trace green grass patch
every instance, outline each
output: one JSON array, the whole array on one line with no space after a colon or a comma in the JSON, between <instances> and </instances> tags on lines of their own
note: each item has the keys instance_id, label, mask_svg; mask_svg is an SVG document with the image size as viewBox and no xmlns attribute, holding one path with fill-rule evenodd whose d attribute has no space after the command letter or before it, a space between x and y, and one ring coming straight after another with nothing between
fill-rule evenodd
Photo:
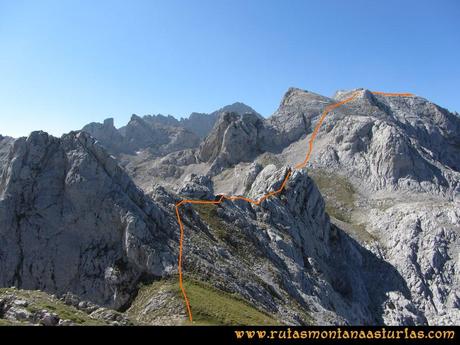
<instances>
[{"instance_id":1,"label":"green grass patch","mask_svg":"<svg viewBox=\"0 0 460 345\"><path fill-rule=\"evenodd\" d=\"M27 325L27 323L18 321L12 321L4 319L0 319L0 327L3 326L20 326Z\"/></svg>"},{"instance_id":2,"label":"green grass patch","mask_svg":"<svg viewBox=\"0 0 460 345\"><path fill-rule=\"evenodd\" d=\"M311 169L309 174L317 185L326 203L326 212L331 216L332 220L335 224L361 242L368 242L379 241L376 237L367 231L365 223L358 223L353 217L353 213L356 209L355 202L357 198L356 191L347 178L336 174L318 169ZM334 219L338 220L339 222L335 221Z\"/></svg>"},{"instance_id":3,"label":"green grass patch","mask_svg":"<svg viewBox=\"0 0 460 345\"><path fill-rule=\"evenodd\" d=\"M348 180L348 179L342 176L320 170L309 170L309 174L317 185L326 202L326 212L331 216L344 222L351 223L352 221L351 213L355 206L354 205L356 197L355 196L356 192L352 185Z\"/></svg>"},{"instance_id":4,"label":"green grass patch","mask_svg":"<svg viewBox=\"0 0 460 345\"><path fill-rule=\"evenodd\" d=\"M185 280L184 285L189 297L194 317L194 324L207 325L279 325L280 323L272 317L256 308L244 300L237 296L229 293L218 290L205 283L192 280Z\"/></svg>"},{"instance_id":5,"label":"green grass patch","mask_svg":"<svg viewBox=\"0 0 460 345\"><path fill-rule=\"evenodd\" d=\"M238 258L252 264L261 260L262 254L254 243L254 239L249 235L244 232L246 231L232 224L229 224L220 219L217 213L217 205L209 204L196 204L191 207L198 213L200 217L210 228L211 232L215 237L226 245L230 247L232 253L236 254Z\"/></svg>"},{"instance_id":6,"label":"green grass patch","mask_svg":"<svg viewBox=\"0 0 460 345\"><path fill-rule=\"evenodd\" d=\"M229 235L227 231L228 227L223 221L219 219L217 212L217 206L213 204L193 204L192 206L195 211L199 214L201 219L210 227L213 232L213 234L217 236L220 240L226 241Z\"/></svg>"},{"instance_id":7,"label":"green grass patch","mask_svg":"<svg viewBox=\"0 0 460 345\"><path fill-rule=\"evenodd\" d=\"M206 283L189 278L185 278L184 285L190 302L193 315L193 325L280 325L278 321L266 313L259 310L237 295L228 293L217 289ZM137 296L132 305L128 310L129 315L136 318L140 321L147 322L155 320L159 316L164 316L165 311L171 312L171 309L176 308L177 309L179 304L184 314L184 324L188 324L185 306L178 283L177 277L154 282L141 287ZM162 306L155 310L151 310L148 314L144 312L151 299L160 294L164 294L164 296L171 296L169 300L164 301Z\"/></svg>"}]
</instances>

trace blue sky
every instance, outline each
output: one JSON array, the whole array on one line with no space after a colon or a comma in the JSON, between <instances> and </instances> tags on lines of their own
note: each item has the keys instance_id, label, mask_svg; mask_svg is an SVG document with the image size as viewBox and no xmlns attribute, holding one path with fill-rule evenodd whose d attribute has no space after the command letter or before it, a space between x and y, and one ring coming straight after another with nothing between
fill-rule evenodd
<instances>
[{"instance_id":1,"label":"blue sky","mask_svg":"<svg viewBox=\"0 0 460 345\"><path fill-rule=\"evenodd\" d=\"M411 92L429 99L453 111L460 111L460 24L460 0L423 1L365 0L334 1L204 0L185 1L97 0L0 0L0 134L16 136L27 135L31 130L43 129L57 136L90 122L114 116L116 126L124 125L132 114L162 113L182 117L193 111L209 112L235 101L244 101L266 116L275 111L287 87L294 86L331 96L335 90L359 87L382 91Z\"/></svg>"}]
</instances>

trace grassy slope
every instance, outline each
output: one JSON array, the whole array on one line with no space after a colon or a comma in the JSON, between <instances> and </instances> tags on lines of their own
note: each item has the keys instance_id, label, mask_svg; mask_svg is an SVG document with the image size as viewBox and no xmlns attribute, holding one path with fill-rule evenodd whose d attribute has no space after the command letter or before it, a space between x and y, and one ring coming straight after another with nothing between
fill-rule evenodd
<instances>
[{"instance_id":1,"label":"grassy slope","mask_svg":"<svg viewBox=\"0 0 460 345\"><path fill-rule=\"evenodd\" d=\"M197 211L203 221L208 224L211 230L212 234L229 247L232 252L238 256L240 260L245 261L251 264L260 259L259 254L260 254L257 248L248 236L242 230L235 226L223 222L219 217L217 213L217 206L212 204L197 204L192 206L196 212Z\"/></svg>"},{"instance_id":2,"label":"grassy slope","mask_svg":"<svg viewBox=\"0 0 460 345\"><path fill-rule=\"evenodd\" d=\"M200 282L188 280L184 284L189 297L194 317L194 323L199 324L246 325L276 325L280 323L267 314L258 310L242 299L236 296L218 290L213 288L207 284Z\"/></svg>"},{"instance_id":3,"label":"grassy slope","mask_svg":"<svg viewBox=\"0 0 460 345\"><path fill-rule=\"evenodd\" d=\"M28 325L27 323L23 322L16 321L12 321L4 319L0 319L0 326L19 326Z\"/></svg>"},{"instance_id":4,"label":"grassy slope","mask_svg":"<svg viewBox=\"0 0 460 345\"><path fill-rule=\"evenodd\" d=\"M187 278L184 282L184 285L190 302L193 315L193 325L278 325L280 323L267 314L258 310L242 299L237 296L216 289L208 284ZM179 305L185 310L185 305L183 301L177 278L158 281L140 288L138 295L129 309L128 314L132 317L136 318L140 321L147 323L154 322L159 315L164 315L164 310L169 310ZM168 305L144 314L143 311L152 297L159 294L164 294L169 297ZM184 313L183 324L188 324L187 319Z\"/></svg>"},{"instance_id":5,"label":"grassy slope","mask_svg":"<svg viewBox=\"0 0 460 345\"><path fill-rule=\"evenodd\" d=\"M308 172L317 185L324 197L326 202L326 210L329 215L341 221L349 223L352 221L351 213L354 208L355 196L355 191L352 185L348 181L347 179L341 176L316 170L311 170Z\"/></svg>"}]
</instances>

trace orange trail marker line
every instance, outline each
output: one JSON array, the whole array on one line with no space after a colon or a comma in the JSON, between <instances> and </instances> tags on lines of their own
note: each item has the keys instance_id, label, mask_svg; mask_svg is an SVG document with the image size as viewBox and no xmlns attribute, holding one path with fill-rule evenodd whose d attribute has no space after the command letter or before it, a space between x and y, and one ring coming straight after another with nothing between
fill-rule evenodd
<instances>
[{"instance_id":1,"label":"orange trail marker line","mask_svg":"<svg viewBox=\"0 0 460 345\"><path fill-rule=\"evenodd\" d=\"M234 196L220 195L219 200L199 200L183 199L175 205L175 211L180 230L178 267L179 279L179 286L183 296L190 322L192 322L193 318L190 303L183 284L182 262L183 252L184 228L182 220L180 216L179 207L185 204L220 204L226 199L231 201L242 200L256 205L260 205L265 200L270 197L280 193L284 190L288 180L292 174L292 170L289 169L279 189L265 194L256 200L251 199L243 196ZM313 149L313 145L320 128L326 117L330 112L339 107L354 100L357 96L358 92L355 92L353 95L339 102L326 106L322 113L321 117L318 121L310 138L308 150L304 161L298 164L293 168L297 170L303 169L307 164L310 159ZM376 91L371 93L373 94L388 97L411 97L414 95L410 93L389 93Z\"/></svg>"},{"instance_id":2,"label":"orange trail marker line","mask_svg":"<svg viewBox=\"0 0 460 345\"><path fill-rule=\"evenodd\" d=\"M372 94L385 96L388 97L411 97L415 96L411 93L391 93L375 91L370 93L372 93Z\"/></svg>"}]
</instances>

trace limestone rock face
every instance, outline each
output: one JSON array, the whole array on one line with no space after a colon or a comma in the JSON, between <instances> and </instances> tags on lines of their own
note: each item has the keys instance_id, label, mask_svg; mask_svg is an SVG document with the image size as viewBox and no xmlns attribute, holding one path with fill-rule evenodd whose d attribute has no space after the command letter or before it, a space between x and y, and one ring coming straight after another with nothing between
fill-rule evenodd
<instances>
[{"instance_id":1,"label":"limestone rock face","mask_svg":"<svg viewBox=\"0 0 460 345\"><path fill-rule=\"evenodd\" d=\"M167 231L169 219L165 212L141 192L113 159L85 132L71 133L59 139L42 132L33 132L29 137L17 139L12 145L0 179L0 240L0 286L15 286L26 289L39 289L58 293L71 292L102 305L120 307L128 301L138 279L143 274L161 276L169 272L175 264L174 246Z\"/></svg>"},{"instance_id":2,"label":"limestone rock face","mask_svg":"<svg viewBox=\"0 0 460 345\"><path fill-rule=\"evenodd\" d=\"M267 127L271 128L275 135L272 139L272 149L275 150L284 147L300 138L313 130L312 126L314 125L322 112L327 105L334 103L334 100L314 93L295 88L290 88L286 93L283 98L278 109L266 122Z\"/></svg>"},{"instance_id":3,"label":"limestone rock face","mask_svg":"<svg viewBox=\"0 0 460 345\"><path fill-rule=\"evenodd\" d=\"M166 134L161 131L159 131L157 127L153 125L155 122L152 117L147 117L143 118L136 115L132 115L131 119L125 127L123 132L126 142L131 151L134 152L142 148L151 147L157 147L165 144L168 142L168 138Z\"/></svg>"},{"instance_id":4,"label":"limestone rock face","mask_svg":"<svg viewBox=\"0 0 460 345\"><path fill-rule=\"evenodd\" d=\"M10 137L4 137L0 135L0 175L6 166L8 162L9 153L14 142L14 139Z\"/></svg>"},{"instance_id":5,"label":"limestone rock face","mask_svg":"<svg viewBox=\"0 0 460 345\"><path fill-rule=\"evenodd\" d=\"M147 149L156 154L161 155L169 154L168 153L198 146L199 142L199 138L193 133L181 127L176 119L170 116L166 117L161 115L140 117L133 115L130 121L121 131L124 136L125 145L134 153L140 150Z\"/></svg>"},{"instance_id":6,"label":"limestone rock face","mask_svg":"<svg viewBox=\"0 0 460 345\"><path fill-rule=\"evenodd\" d=\"M411 292L412 300L423 312L430 324L458 324L460 320L459 256L460 240L460 208L448 203L440 204L420 204L403 204L397 205L383 212L375 211L370 217L374 231L380 235L385 257L405 277L406 283ZM401 324L400 320L394 317L394 313L390 313L386 318L386 322L390 324Z\"/></svg>"},{"instance_id":7,"label":"limestone rock face","mask_svg":"<svg viewBox=\"0 0 460 345\"><path fill-rule=\"evenodd\" d=\"M278 110L269 118L265 120L256 114L247 113L243 115L233 113L225 113L218 119L212 130L200 146L199 157L202 161L211 163L209 174L214 175L226 168L231 167L238 163L252 161L258 155L264 152L271 152L278 153L287 146L313 130L312 125L325 106L334 102L334 100L312 93L291 87L285 95Z\"/></svg>"},{"instance_id":8,"label":"limestone rock face","mask_svg":"<svg viewBox=\"0 0 460 345\"><path fill-rule=\"evenodd\" d=\"M264 129L262 120L255 114L248 113L243 115L239 115L235 113L224 113L219 119L212 131L202 144L199 151L199 159L203 161L212 163L211 168L212 173L218 172L227 167L242 161L249 161L262 152Z\"/></svg>"},{"instance_id":9,"label":"limestone rock face","mask_svg":"<svg viewBox=\"0 0 460 345\"><path fill-rule=\"evenodd\" d=\"M287 163L303 161L307 148L304 146L296 152L290 147L312 133L324 109L328 106L352 96L356 96L354 100L335 109L327 115L315 142L315 151L309 166L338 172L359 182L368 190L387 192L402 191L413 193L427 193L453 200L458 197L460 189L459 179L460 145L460 118L453 114L420 97L388 97L373 94L367 90L361 89L337 92L335 99L326 97L291 87L285 95L278 110L268 119L246 118L236 115L227 115L220 118L210 134L200 146L199 159L212 165L209 174L214 175L241 162L249 162L262 153L269 152L276 155L282 152Z\"/></svg>"},{"instance_id":10,"label":"limestone rock face","mask_svg":"<svg viewBox=\"0 0 460 345\"><path fill-rule=\"evenodd\" d=\"M236 153L226 149L232 145L225 135L227 128L242 128L236 125L240 119L236 117L227 123L218 122L207 140L208 146L201 157L210 160L212 167L234 170L234 175L225 172L219 175L219 170L211 171L211 175L225 176L233 180L232 185L247 185L250 179L249 197L257 198L280 187L273 180L281 181L286 172L276 167L281 163L294 164L303 160L308 146L308 139L325 107L354 95L355 99L329 113L317 136L314 152L307 168L340 175L350 182L356 194L349 201L357 213L358 221L353 213L347 215L356 231L371 234L370 243L359 243L367 249L358 249L370 261L359 269L364 271L363 284L368 285L367 294L380 303L369 303L370 312L376 319L389 324L458 324L458 255L460 170L458 166L460 159L460 117L420 97L385 97L362 89L337 92L333 99L291 88L286 94L277 112L258 126L258 138L271 138L252 143L263 155L240 146ZM379 265L383 276L389 272L395 277L390 285L368 269L369 265ZM265 162L268 156L276 165L264 163L264 169L254 169L257 164ZM339 232L348 225L335 219L334 223ZM244 131L240 129L236 141L244 142ZM287 217L293 210L284 210L281 217ZM221 160L221 152L233 153ZM251 154L256 163L249 165ZM327 188L334 188L332 179ZM277 214L276 210L271 210L270 216ZM356 298L364 302L365 295ZM328 248L322 255L330 253Z\"/></svg>"},{"instance_id":11,"label":"limestone rock face","mask_svg":"<svg viewBox=\"0 0 460 345\"><path fill-rule=\"evenodd\" d=\"M340 171L344 174L364 182L367 189L393 192L397 190L419 193L425 192L452 200L458 192L460 151L459 144L460 118L420 97L387 97L372 94L366 90L356 90L348 93L338 93L337 100L341 100L355 92L358 96L355 100L335 110L328 117L318 136L318 147L311 165Z\"/></svg>"}]
</instances>

